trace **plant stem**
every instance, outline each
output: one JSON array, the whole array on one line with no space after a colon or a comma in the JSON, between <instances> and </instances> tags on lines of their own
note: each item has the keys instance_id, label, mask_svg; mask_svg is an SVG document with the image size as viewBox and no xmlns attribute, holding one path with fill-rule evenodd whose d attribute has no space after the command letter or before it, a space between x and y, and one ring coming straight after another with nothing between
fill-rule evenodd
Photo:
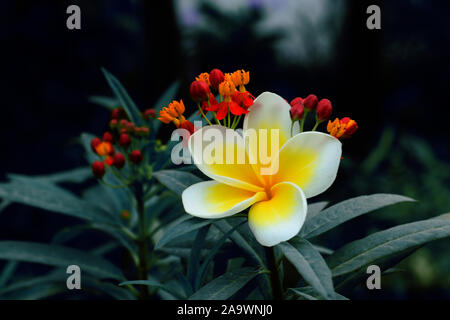
<instances>
[{"instance_id":1,"label":"plant stem","mask_svg":"<svg viewBox=\"0 0 450 320\"><path fill-rule=\"evenodd\" d=\"M137 204L137 209L139 217L139 236L137 241L139 261L138 270L138 276L139 280L148 280L148 238L146 224L146 215L145 211L143 187L141 184L138 184L135 189L135 193ZM139 298L144 300L149 298L148 286L142 285L140 288L140 293Z\"/></svg>"},{"instance_id":2,"label":"plant stem","mask_svg":"<svg viewBox=\"0 0 450 320\"><path fill-rule=\"evenodd\" d=\"M322 121L318 121L316 118L316 123L312 130L313 131L315 131L319 125L321 122L322 124Z\"/></svg>"},{"instance_id":3,"label":"plant stem","mask_svg":"<svg viewBox=\"0 0 450 320\"><path fill-rule=\"evenodd\" d=\"M279 277L279 273L276 261L275 254L275 248L273 247L265 247L265 252L268 264L268 267L270 271L270 279L272 291L273 299L276 300L282 300L282 287L281 282Z\"/></svg>"}]
</instances>

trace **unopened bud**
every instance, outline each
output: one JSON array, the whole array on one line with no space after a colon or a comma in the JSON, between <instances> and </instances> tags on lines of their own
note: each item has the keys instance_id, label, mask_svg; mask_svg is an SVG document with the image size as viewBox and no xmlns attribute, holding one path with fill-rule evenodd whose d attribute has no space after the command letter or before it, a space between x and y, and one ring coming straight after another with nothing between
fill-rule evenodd
<instances>
[{"instance_id":1,"label":"unopened bud","mask_svg":"<svg viewBox=\"0 0 450 320\"><path fill-rule=\"evenodd\" d=\"M201 102L205 100L208 100L210 91L209 88L208 84L202 81L196 80L191 83L190 90L190 94L192 98L195 102Z\"/></svg>"},{"instance_id":2,"label":"unopened bud","mask_svg":"<svg viewBox=\"0 0 450 320\"><path fill-rule=\"evenodd\" d=\"M143 114L143 118L146 120L151 119L155 119L157 117L155 109L148 109L146 110L145 110Z\"/></svg>"},{"instance_id":3,"label":"unopened bud","mask_svg":"<svg viewBox=\"0 0 450 320\"><path fill-rule=\"evenodd\" d=\"M91 141L91 149L95 152L97 152L96 149L102 142L101 139L97 138L93 138Z\"/></svg>"},{"instance_id":4,"label":"unopened bud","mask_svg":"<svg viewBox=\"0 0 450 320\"><path fill-rule=\"evenodd\" d=\"M322 99L318 104L317 106L316 115L318 121L324 121L330 118L330 117L332 113L332 105L330 100L326 99Z\"/></svg>"},{"instance_id":5,"label":"unopened bud","mask_svg":"<svg viewBox=\"0 0 450 320\"><path fill-rule=\"evenodd\" d=\"M105 174L105 172L104 163L100 161L95 161L91 166L93 174L97 179L102 179Z\"/></svg>"},{"instance_id":6,"label":"unopened bud","mask_svg":"<svg viewBox=\"0 0 450 320\"><path fill-rule=\"evenodd\" d=\"M212 87L217 90L221 82L222 83L224 80L224 75L222 71L218 69L214 69L210 72L209 76L209 80Z\"/></svg>"},{"instance_id":7,"label":"unopened bud","mask_svg":"<svg viewBox=\"0 0 450 320\"><path fill-rule=\"evenodd\" d=\"M133 151L132 151L129 157L131 162L138 164L142 162L143 158L143 156L140 150L135 150Z\"/></svg>"},{"instance_id":8,"label":"unopened bud","mask_svg":"<svg viewBox=\"0 0 450 320\"><path fill-rule=\"evenodd\" d=\"M126 133L122 133L119 138L119 143L122 147L126 148L131 144L131 140L130 136Z\"/></svg>"},{"instance_id":9,"label":"unopened bud","mask_svg":"<svg viewBox=\"0 0 450 320\"><path fill-rule=\"evenodd\" d=\"M124 156L120 153L116 153L114 156L114 166L119 169L121 169L123 168L125 164L125 160Z\"/></svg>"},{"instance_id":10,"label":"unopened bud","mask_svg":"<svg viewBox=\"0 0 450 320\"><path fill-rule=\"evenodd\" d=\"M103 136L103 141L112 143L113 141L113 135L109 132L105 132Z\"/></svg>"},{"instance_id":11,"label":"unopened bud","mask_svg":"<svg viewBox=\"0 0 450 320\"><path fill-rule=\"evenodd\" d=\"M290 110L291 119L294 121L296 121L302 119L304 115L304 107L302 103L297 103L292 106Z\"/></svg>"},{"instance_id":12,"label":"unopened bud","mask_svg":"<svg viewBox=\"0 0 450 320\"><path fill-rule=\"evenodd\" d=\"M308 97L303 100L304 107L309 110L314 110L318 104L318 99L316 95L310 94Z\"/></svg>"}]
</instances>

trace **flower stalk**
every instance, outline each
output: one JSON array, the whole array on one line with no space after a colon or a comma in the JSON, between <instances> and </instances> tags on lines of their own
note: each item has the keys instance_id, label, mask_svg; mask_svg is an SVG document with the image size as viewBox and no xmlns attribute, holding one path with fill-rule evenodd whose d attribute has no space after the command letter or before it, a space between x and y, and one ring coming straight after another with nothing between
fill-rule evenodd
<instances>
[{"instance_id":1,"label":"flower stalk","mask_svg":"<svg viewBox=\"0 0 450 320\"><path fill-rule=\"evenodd\" d=\"M282 300L283 295L283 291L282 286L279 275L278 265L276 261L275 251L275 247L264 247L269 270L270 270L270 279L272 291L272 295L274 300Z\"/></svg>"}]
</instances>

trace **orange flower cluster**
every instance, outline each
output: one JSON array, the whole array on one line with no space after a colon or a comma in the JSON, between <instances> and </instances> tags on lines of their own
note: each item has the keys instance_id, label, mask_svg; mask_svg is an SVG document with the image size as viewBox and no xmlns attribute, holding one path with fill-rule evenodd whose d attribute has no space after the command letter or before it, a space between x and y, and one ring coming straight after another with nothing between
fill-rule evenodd
<instances>
[{"instance_id":1,"label":"orange flower cluster","mask_svg":"<svg viewBox=\"0 0 450 320\"><path fill-rule=\"evenodd\" d=\"M220 121L224 120L223 126L234 127L238 124L240 116L248 113L248 108L253 104L254 98L247 90L245 86L250 82L250 73L243 70L238 70L232 73L224 73L218 69L214 69L209 73L200 73L190 85L190 93L191 97L198 105L199 111L209 124L212 124L206 117L207 112L212 112L217 123L221 125ZM161 110L159 120L165 123L173 122L177 128L185 128L192 134L195 129L192 123L185 119L184 115L185 107L182 101L174 101ZM218 96L213 95L213 90ZM233 122L230 120L233 115Z\"/></svg>"}]
</instances>

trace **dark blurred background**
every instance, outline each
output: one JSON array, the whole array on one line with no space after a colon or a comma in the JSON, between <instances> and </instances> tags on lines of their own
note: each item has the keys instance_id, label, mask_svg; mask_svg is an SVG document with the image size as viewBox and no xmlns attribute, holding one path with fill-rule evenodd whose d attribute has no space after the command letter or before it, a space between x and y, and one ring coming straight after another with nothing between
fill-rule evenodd
<instances>
[{"instance_id":1,"label":"dark blurred background","mask_svg":"<svg viewBox=\"0 0 450 320\"><path fill-rule=\"evenodd\" d=\"M4 181L6 173L43 174L87 165L76 138L85 131L100 135L106 128L109 112L88 102L90 95L112 95L99 69L103 66L119 78L142 110L153 106L160 94L177 78L183 83L178 97L187 100L188 87L194 76L217 67L228 73L242 68L251 72L249 90L256 96L264 91L272 91L288 99L313 93L333 102L335 117L350 116L358 122L359 130L353 138L344 142L344 158L337 182L320 198L336 202L355 196L373 193L395 193L407 195L420 201L416 204L404 204L359 218L329 234L324 240L333 242L333 248L377 230L413 220L429 218L450 211L450 148L447 117L450 45L450 2L438 0L359 1L331 0L198 0L146 1L142 0L64 1L43 1L5 0L0 3L1 21L2 98L0 136L0 178ZM418 251L400 265L406 270L386 277L381 292L371 292L359 287L351 298L450 298L450 266L449 241L441 241ZM29 207L10 205L0 213L0 239L48 241L60 226L74 223L69 218L52 215ZM372 4L381 6L382 30L367 30L367 7ZM66 9L72 3L81 7L81 30L68 30Z\"/></svg>"}]
</instances>

